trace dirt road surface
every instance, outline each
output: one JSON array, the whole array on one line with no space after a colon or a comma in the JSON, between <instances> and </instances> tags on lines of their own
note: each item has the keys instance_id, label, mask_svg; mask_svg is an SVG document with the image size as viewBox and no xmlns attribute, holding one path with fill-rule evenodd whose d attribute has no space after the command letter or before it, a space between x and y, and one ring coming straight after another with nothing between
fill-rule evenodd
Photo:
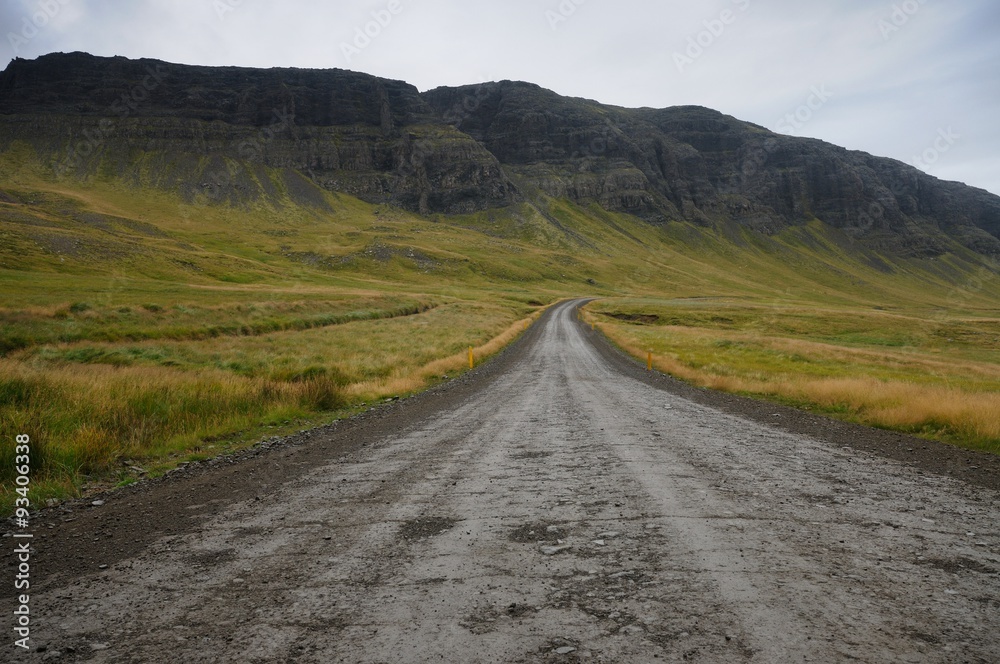
<instances>
[{"instance_id":1,"label":"dirt road surface","mask_svg":"<svg viewBox=\"0 0 1000 664\"><path fill-rule=\"evenodd\" d=\"M8 646L4 661L172 662L845 662L1000 662L1000 493L988 486L866 450L864 438L889 435L812 418L815 435L793 433L779 421L791 411L758 403L755 417L733 414L650 384L576 321L574 302L553 308L506 357L445 388L258 451L237 463L221 461L108 496L104 505L77 504L40 515L36 558L42 578L32 595L34 651L21 654ZM993 460L958 451L950 464L978 469ZM896 445L927 445L898 435Z\"/></svg>"}]
</instances>

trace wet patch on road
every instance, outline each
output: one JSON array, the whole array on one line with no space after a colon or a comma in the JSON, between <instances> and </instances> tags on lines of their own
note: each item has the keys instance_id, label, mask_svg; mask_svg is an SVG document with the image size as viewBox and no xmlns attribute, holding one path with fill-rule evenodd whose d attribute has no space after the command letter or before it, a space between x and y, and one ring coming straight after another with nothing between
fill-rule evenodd
<instances>
[{"instance_id":1,"label":"wet patch on road","mask_svg":"<svg viewBox=\"0 0 1000 664\"><path fill-rule=\"evenodd\" d=\"M444 533L451 529L458 523L458 519L439 517L422 517L402 524L398 534L399 539L411 541L426 539Z\"/></svg>"}]
</instances>

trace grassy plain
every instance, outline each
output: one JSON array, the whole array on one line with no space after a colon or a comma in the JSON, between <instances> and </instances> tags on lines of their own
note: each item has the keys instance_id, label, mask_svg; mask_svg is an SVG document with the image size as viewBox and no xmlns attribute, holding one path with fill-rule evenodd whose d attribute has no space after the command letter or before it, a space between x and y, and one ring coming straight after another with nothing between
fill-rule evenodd
<instances>
[{"instance_id":1,"label":"grassy plain","mask_svg":"<svg viewBox=\"0 0 1000 664\"><path fill-rule=\"evenodd\" d=\"M873 426L894 429L1000 454L1000 320L994 311L986 316L928 315L927 310L893 310L784 303L764 304L733 300L702 300L608 299L589 305L586 317L628 353L644 358L652 351L655 367L696 385L775 400Z\"/></svg>"},{"instance_id":2,"label":"grassy plain","mask_svg":"<svg viewBox=\"0 0 1000 664\"><path fill-rule=\"evenodd\" d=\"M567 296L600 296L591 313L613 339L637 352L652 348L663 368L703 384L786 400L865 421L996 450L997 322L1000 317L1000 285L978 257L959 247L939 259L889 260L816 221L772 237L676 222L655 226L626 215L556 200L469 215L426 217L321 191L309 207L281 197L235 205L102 177L55 181L21 149L0 156L0 505L11 505L13 440L18 433L32 436L32 479L36 500L80 494L88 486L130 482L190 459L224 453L269 435L334 419L386 397L408 394L461 371L470 345L482 359L508 343L543 306Z\"/></svg>"}]
</instances>

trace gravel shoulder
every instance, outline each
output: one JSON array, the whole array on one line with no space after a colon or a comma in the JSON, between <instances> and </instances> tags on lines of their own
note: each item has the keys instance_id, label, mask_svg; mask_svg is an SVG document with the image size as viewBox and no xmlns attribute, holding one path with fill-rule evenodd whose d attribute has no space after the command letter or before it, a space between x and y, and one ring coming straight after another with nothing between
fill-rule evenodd
<instances>
[{"instance_id":1,"label":"gravel shoulder","mask_svg":"<svg viewBox=\"0 0 1000 664\"><path fill-rule=\"evenodd\" d=\"M843 661L1000 662L1000 470L992 457L685 385L639 366L575 320L576 301L556 306L505 352L475 371L427 393L230 458L190 466L166 477L107 495L102 506L76 502L37 515L34 563L39 581L33 596L35 650L23 659L107 662L441 662Z\"/></svg>"}]
</instances>

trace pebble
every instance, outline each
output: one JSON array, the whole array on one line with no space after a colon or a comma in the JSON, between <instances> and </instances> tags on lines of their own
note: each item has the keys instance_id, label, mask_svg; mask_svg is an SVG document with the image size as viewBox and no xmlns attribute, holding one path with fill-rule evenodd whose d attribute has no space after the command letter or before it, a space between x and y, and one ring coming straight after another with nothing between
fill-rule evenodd
<instances>
[{"instance_id":1,"label":"pebble","mask_svg":"<svg viewBox=\"0 0 1000 664\"><path fill-rule=\"evenodd\" d=\"M573 548L569 545L563 545L561 546L545 546L541 548L541 553L546 556L553 556Z\"/></svg>"},{"instance_id":2,"label":"pebble","mask_svg":"<svg viewBox=\"0 0 1000 664\"><path fill-rule=\"evenodd\" d=\"M619 537L620 533L616 531L610 531L606 532L600 533L596 536L600 539L613 539Z\"/></svg>"},{"instance_id":3,"label":"pebble","mask_svg":"<svg viewBox=\"0 0 1000 664\"><path fill-rule=\"evenodd\" d=\"M555 653L561 655L566 655L571 653L576 652L577 648L568 646L566 647L562 647L555 650Z\"/></svg>"},{"instance_id":4,"label":"pebble","mask_svg":"<svg viewBox=\"0 0 1000 664\"><path fill-rule=\"evenodd\" d=\"M105 504L105 500L95 500L93 501L92 501L91 505L97 507L101 506Z\"/></svg>"},{"instance_id":5,"label":"pebble","mask_svg":"<svg viewBox=\"0 0 1000 664\"><path fill-rule=\"evenodd\" d=\"M108 569L109 566L106 564L101 564L103 565L99 565L99 569L105 570L103 569Z\"/></svg>"},{"instance_id":6,"label":"pebble","mask_svg":"<svg viewBox=\"0 0 1000 664\"><path fill-rule=\"evenodd\" d=\"M100 643L91 643L90 648L94 651L101 651L109 649L109 645Z\"/></svg>"}]
</instances>

